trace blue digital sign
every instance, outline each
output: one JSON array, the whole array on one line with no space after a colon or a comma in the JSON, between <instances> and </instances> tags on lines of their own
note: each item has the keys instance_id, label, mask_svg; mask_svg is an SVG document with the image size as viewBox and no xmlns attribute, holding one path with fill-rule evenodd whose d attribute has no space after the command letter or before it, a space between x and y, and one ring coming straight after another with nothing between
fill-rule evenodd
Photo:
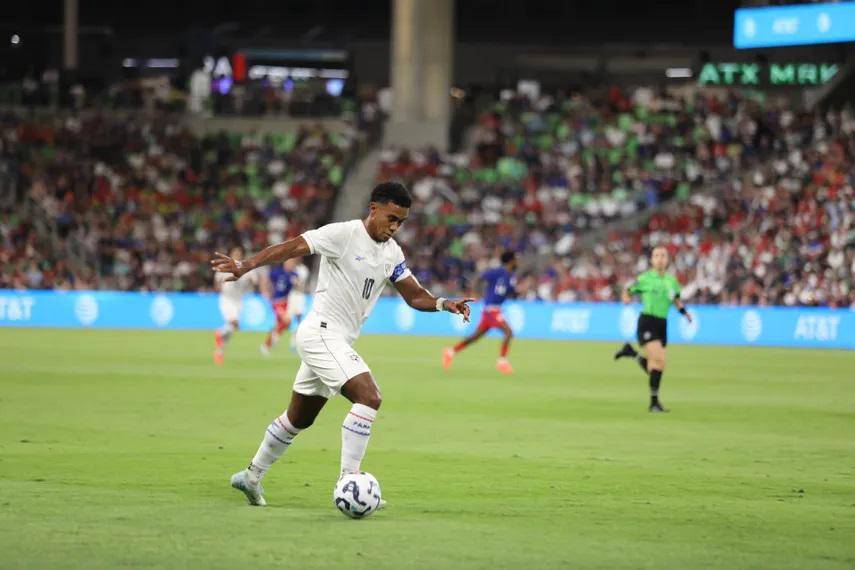
<instances>
[{"instance_id":1,"label":"blue digital sign","mask_svg":"<svg viewBox=\"0 0 855 570\"><path fill-rule=\"evenodd\" d=\"M214 329L222 324L216 293L57 292L0 290L0 326L31 327L182 329ZM726 307L706 306L689 306L695 320L691 324L674 311L669 318L669 343L751 345L855 349L855 310L843 309L768 307ZM515 301L506 304L502 311L518 337L535 339L616 341L634 339L639 306L608 303L559 303ZM395 297L382 297L362 330L366 334L389 334L459 336L471 333L477 324L483 306L474 303L472 323L464 323L458 315L417 312ZM240 319L242 330L266 331L272 327L274 320L269 303L256 294L244 298Z\"/></svg>"},{"instance_id":2,"label":"blue digital sign","mask_svg":"<svg viewBox=\"0 0 855 570\"><path fill-rule=\"evenodd\" d=\"M736 10L734 24L734 46L739 49L846 42L855 41L855 2L843 2L832 4L803 4L777 7L741 8Z\"/></svg>"}]
</instances>

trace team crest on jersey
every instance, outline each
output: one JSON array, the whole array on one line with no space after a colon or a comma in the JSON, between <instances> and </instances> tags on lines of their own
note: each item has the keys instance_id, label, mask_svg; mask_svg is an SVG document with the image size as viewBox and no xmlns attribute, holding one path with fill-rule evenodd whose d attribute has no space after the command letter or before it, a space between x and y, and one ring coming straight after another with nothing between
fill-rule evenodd
<instances>
[{"instance_id":1,"label":"team crest on jersey","mask_svg":"<svg viewBox=\"0 0 855 570\"><path fill-rule=\"evenodd\" d=\"M349 356L350 359L355 362L359 362L360 361L360 357L356 354L355 353L351 353Z\"/></svg>"},{"instance_id":2,"label":"team crest on jersey","mask_svg":"<svg viewBox=\"0 0 855 570\"><path fill-rule=\"evenodd\" d=\"M356 261L362 261L366 259L365 256L356 255L355 258Z\"/></svg>"}]
</instances>

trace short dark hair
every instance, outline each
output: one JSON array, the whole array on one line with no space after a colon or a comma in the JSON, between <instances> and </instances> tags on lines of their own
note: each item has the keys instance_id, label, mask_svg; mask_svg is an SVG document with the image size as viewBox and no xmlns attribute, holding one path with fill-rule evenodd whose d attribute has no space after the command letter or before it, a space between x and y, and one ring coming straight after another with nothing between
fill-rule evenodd
<instances>
[{"instance_id":1,"label":"short dark hair","mask_svg":"<svg viewBox=\"0 0 855 570\"><path fill-rule=\"evenodd\" d=\"M516 258L516 256L515 252L511 251L506 251L501 254L500 259L501 263L504 265L512 261Z\"/></svg>"},{"instance_id":2,"label":"short dark hair","mask_svg":"<svg viewBox=\"0 0 855 570\"><path fill-rule=\"evenodd\" d=\"M391 202L401 207L410 208L412 201L410 194L404 185L398 182L385 182L377 185L372 191L371 196L371 202L374 202L383 204Z\"/></svg>"}]
</instances>

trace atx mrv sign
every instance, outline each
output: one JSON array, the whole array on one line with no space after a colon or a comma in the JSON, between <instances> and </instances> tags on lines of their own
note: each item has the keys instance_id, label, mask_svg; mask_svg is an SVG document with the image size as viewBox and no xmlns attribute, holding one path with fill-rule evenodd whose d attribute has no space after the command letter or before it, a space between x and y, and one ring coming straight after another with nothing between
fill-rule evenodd
<instances>
[{"instance_id":1,"label":"atx mrv sign","mask_svg":"<svg viewBox=\"0 0 855 570\"><path fill-rule=\"evenodd\" d=\"M835 77L839 70L839 65L831 63L714 63L710 62L703 66L698 77L699 84L704 85L739 86L816 86L825 84Z\"/></svg>"}]
</instances>

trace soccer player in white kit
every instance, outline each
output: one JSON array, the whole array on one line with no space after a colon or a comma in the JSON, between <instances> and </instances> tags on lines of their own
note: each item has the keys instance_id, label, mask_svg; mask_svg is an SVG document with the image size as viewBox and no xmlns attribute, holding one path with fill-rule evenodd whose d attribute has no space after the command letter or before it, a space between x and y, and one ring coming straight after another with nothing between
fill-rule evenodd
<instances>
[{"instance_id":1,"label":"soccer player in white kit","mask_svg":"<svg viewBox=\"0 0 855 570\"><path fill-rule=\"evenodd\" d=\"M292 289L288 297L287 313L290 319L295 322L299 326L302 320L305 309L306 301L306 289L308 285L310 273L308 268L302 263L297 263L293 270L297 276ZM291 350L296 351L296 335L292 334L289 341Z\"/></svg>"},{"instance_id":2,"label":"soccer player in white kit","mask_svg":"<svg viewBox=\"0 0 855 570\"><path fill-rule=\"evenodd\" d=\"M471 299L452 300L434 296L420 285L407 267L402 250L392 237L408 217L411 198L405 187L399 183L389 182L378 185L372 192L369 213L365 219L329 224L265 249L242 262L217 252L211 262L214 271L232 274L230 280L238 279L258 267L312 254L321 255L318 281L312 307L297 331L297 350L302 362L295 378L291 400L287 410L268 425L260 446L247 468L231 476L231 485L244 493L251 505L262 506L266 505L261 480L271 466L287 449L298 434L311 425L329 398L340 393L353 403L342 425L341 474L359 472L381 401L381 394L368 366L352 346L387 282L391 282L409 306L421 311L446 311L462 315L468 322Z\"/></svg>"},{"instance_id":3,"label":"soccer player in white kit","mask_svg":"<svg viewBox=\"0 0 855 570\"><path fill-rule=\"evenodd\" d=\"M257 275L251 274L236 280L229 280L225 274L215 273L214 286L220 292L219 299L219 308L224 321L223 326L215 331L215 339L214 360L215 364L222 364L224 360L224 353L225 347L231 337L239 329L239 318L243 296L251 292L258 283ZM230 252L232 258L238 260L242 258L242 251L241 247L234 247Z\"/></svg>"}]
</instances>

